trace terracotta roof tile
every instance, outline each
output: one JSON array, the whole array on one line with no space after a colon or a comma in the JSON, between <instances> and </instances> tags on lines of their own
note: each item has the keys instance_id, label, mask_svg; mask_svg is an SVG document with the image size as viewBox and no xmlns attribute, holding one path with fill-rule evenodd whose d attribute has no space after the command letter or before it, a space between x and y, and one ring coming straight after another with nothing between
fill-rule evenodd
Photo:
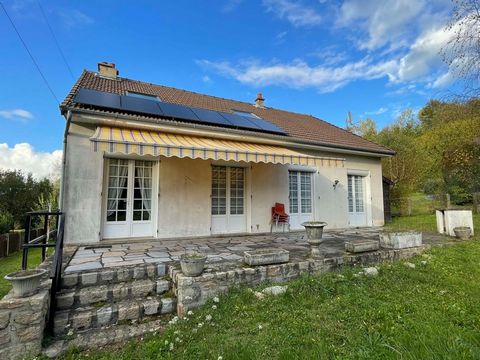
<instances>
[{"instance_id":1,"label":"terracotta roof tile","mask_svg":"<svg viewBox=\"0 0 480 360\"><path fill-rule=\"evenodd\" d=\"M206 95L179 89L132 80L124 78L112 79L101 77L93 72L85 70L60 106L63 111L69 107L81 107L72 101L79 89L83 88L114 93L120 95L125 95L127 91L136 92L158 96L162 101L217 111L229 112L236 110L253 113L281 128L290 136L300 141L307 141L329 146L347 148L385 154L393 154L393 151L310 115L301 114L272 108L260 108L248 103Z\"/></svg>"}]
</instances>

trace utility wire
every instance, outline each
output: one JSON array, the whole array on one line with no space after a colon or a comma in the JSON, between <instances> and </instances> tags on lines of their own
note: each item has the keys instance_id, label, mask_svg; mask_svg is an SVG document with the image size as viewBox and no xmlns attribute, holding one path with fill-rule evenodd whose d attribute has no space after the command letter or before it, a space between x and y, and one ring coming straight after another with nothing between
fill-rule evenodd
<instances>
[{"instance_id":1,"label":"utility wire","mask_svg":"<svg viewBox=\"0 0 480 360\"><path fill-rule=\"evenodd\" d=\"M47 87L57 103L58 104L60 103L52 88L44 75L35 59L29 49L19 32L12 19L8 13L2 1L0 4L2 8L10 22L12 26L19 38L21 42L31 59L44 82Z\"/></svg>"},{"instance_id":2,"label":"utility wire","mask_svg":"<svg viewBox=\"0 0 480 360\"><path fill-rule=\"evenodd\" d=\"M71 67L70 67L64 54L54 33L52 28L40 3L41 2L37 0L38 7L39 7L43 17L47 25L58 50L70 74L73 80L75 79Z\"/></svg>"}]
</instances>

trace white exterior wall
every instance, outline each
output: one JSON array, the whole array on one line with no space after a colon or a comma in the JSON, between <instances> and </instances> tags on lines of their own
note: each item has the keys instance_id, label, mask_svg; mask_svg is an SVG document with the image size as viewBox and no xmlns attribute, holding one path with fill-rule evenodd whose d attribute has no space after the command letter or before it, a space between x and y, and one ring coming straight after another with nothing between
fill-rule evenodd
<instances>
[{"instance_id":1,"label":"white exterior wall","mask_svg":"<svg viewBox=\"0 0 480 360\"><path fill-rule=\"evenodd\" d=\"M159 159L159 188L157 226L152 235L158 238L205 236L210 235L211 218L211 160L167 158ZM65 243L95 243L100 240L102 229L102 187L104 167L104 155L99 152L95 153L91 149L89 137L93 135L93 129L72 124L69 134L66 155L64 208L66 214ZM365 171L371 191L367 190L367 211L370 211L369 225L380 226L384 224L381 162L379 158L331 153L313 153L320 156L345 157L345 167L318 167L313 177L313 200L314 220L324 221L328 223L328 228L348 228L347 175L349 171ZM285 165L224 162L217 165L246 166L246 196L247 232L256 233L270 232L271 208L275 202L284 203L288 212L288 168L298 170L299 167ZM340 181L335 190L333 185L335 179Z\"/></svg>"},{"instance_id":2,"label":"white exterior wall","mask_svg":"<svg viewBox=\"0 0 480 360\"><path fill-rule=\"evenodd\" d=\"M101 199L103 172L103 155L92 151L89 137L93 134L93 130L88 128L82 127L72 124L67 138L66 161L64 184L64 188L63 211L65 211L65 229L64 238L66 244L79 243L94 243L98 242L100 238L102 205Z\"/></svg>"}]
</instances>

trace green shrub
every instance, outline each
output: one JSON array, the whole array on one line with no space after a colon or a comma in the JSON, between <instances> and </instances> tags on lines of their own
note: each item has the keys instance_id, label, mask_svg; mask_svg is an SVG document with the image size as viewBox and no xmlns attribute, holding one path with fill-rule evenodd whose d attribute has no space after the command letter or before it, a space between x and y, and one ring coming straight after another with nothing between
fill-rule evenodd
<instances>
[{"instance_id":1,"label":"green shrub","mask_svg":"<svg viewBox=\"0 0 480 360\"><path fill-rule=\"evenodd\" d=\"M9 232L14 226L14 221L13 217L10 213L6 212L2 212L1 214L0 212L0 234L3 234Z\"/></svg>"}]
</instances>

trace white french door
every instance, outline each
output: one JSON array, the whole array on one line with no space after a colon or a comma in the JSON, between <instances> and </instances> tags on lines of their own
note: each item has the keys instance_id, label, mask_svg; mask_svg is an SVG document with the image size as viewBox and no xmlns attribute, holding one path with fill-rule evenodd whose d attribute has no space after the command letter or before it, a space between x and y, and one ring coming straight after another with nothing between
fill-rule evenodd
<instances>
[{"instance_id":1,"label":"white french door","mask_svg":"<svg viewBox=\"0 0 480 360\"><path fill-rule=\"evenodd\" d=\"M241 167L212 166L212 182L211 205L211 213L212 217L211 228L211 233L215 234L232 233L240 233L246 231L245 189L245 169Z\"/></svg>"},{"instance_id":2,"label":"white french door","mask_svg":"<svg viewBox=\"0 0 480 360\"><path fill-rule=\"evenodd\" d=\"M311 172L294 171L289 171L289 205L290 225L291 229L304 229L301 225L304 222L313 220L313 207L312 174Z\"/></svg>"},{"instance_id":3,"label":"white french door","mask_svg":"<svg viewBox=\"0 0 480 360\"><path fill-rule=\"evenodd\" d=\"M366 185L365 176L355 175L348 175L348 219L349 225L354 227L361 226L367 226L366 197Z\"/></svg>"},{"instance_id":4,"label":"white french door","mask_svg":"<svg viewBox=\"0 0 480 360\"><path fill-rule=\"evenodd\" d=\"M149 237L153 236L155 210L154 195L154 185L156 179L154 170L156 165L153 161L116 159L108 159L106 192L104 190L105 197L103 238L110 238L135 237Z\"/></svg>"}]
</instances>

